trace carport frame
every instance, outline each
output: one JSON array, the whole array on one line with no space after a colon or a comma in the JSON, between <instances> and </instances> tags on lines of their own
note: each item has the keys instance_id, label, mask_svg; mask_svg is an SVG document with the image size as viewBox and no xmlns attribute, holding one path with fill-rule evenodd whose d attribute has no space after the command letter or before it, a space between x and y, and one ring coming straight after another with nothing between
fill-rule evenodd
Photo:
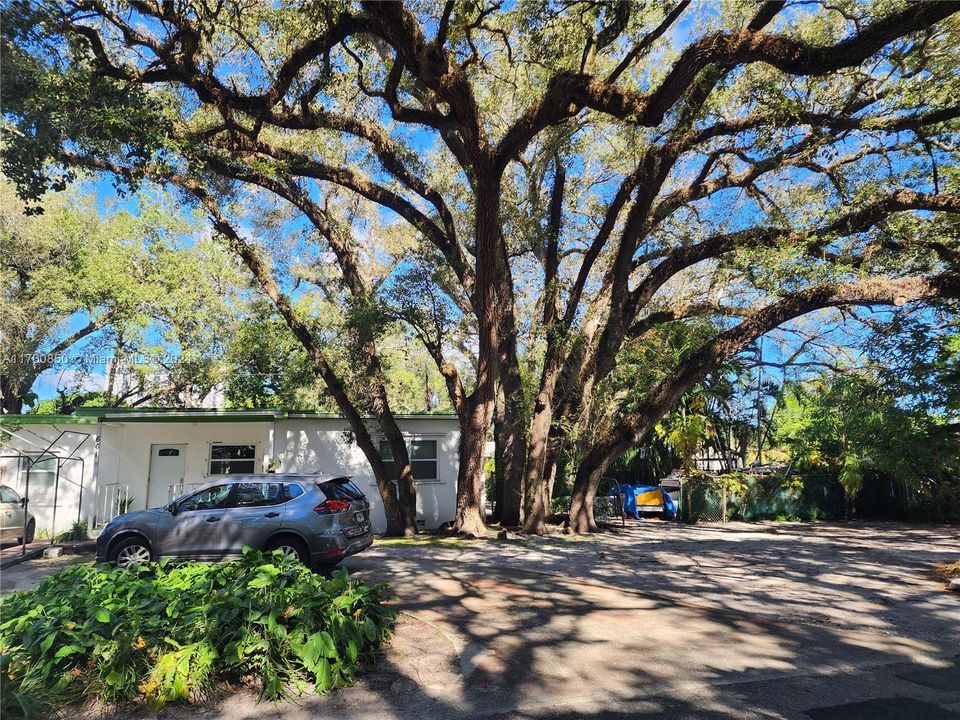
<instances>
[{"instance_id":1,"label":"carport frame","mask_svg":"<svg viewBox=\"0 0 960 720\"><path fill-rule=\"evenodd\" d=\"M72 483L79 486L78 511L77 523L81 521L82 514L83 482L85 471L85 459L75 455L91 436L92 434L69 430L61 430L59 435L37 454L29 454L0 440L0 445L17 452L11 455L7 454L0 455L0 459L26 459L28 463L24 488L24 513L21 556L26 556L26 546L27 512L29 504L29 485L31 468L38 462L57 459L54 485L53 514L52 512L50 545L55 544L57 503L61 470L68 461L79 461L81 466L79 483ZM49 452L66 435L84 436L83 438L69 454L65 456ZM16 430L5 429L9 435L37 448L43 447L26 438L18 435Z\"/></svg>"}]
</instances>

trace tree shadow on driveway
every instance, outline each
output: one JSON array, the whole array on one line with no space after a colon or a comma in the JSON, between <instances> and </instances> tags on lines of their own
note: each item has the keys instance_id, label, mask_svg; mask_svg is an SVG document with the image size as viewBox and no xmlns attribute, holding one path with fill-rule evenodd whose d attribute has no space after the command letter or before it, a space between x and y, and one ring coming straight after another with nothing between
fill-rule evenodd
<instances>
[{"instance_id":1,"label":"tree shadow on driveway","mask_svg":"<svg viewBox=\"0 0 960 720\"><path fill-rule=\"evenodd\" d=\"M955 668L960 602L923 577L921 565L947 552L950 536L912 536L912 546L900 558L891 538L851 543L848 530L818 529L773 535L760 529L685 529L655 524L581 543L555 539L506 544L491 542L451 547L389 546L347 560L349 571L367 581L390 581L400 614L394 638L380 662L352 687L324 697L306 696L294 702L255 705L249 693L227 698L204 716L255 720L309 718L595 718L646 717L695 718L810 717L805 711L880 697L904 696L934 705L960 703L960 688L928 686L915 680ZM877 562L887 553L899 558L893 565ZM173 707L167 717L181 717Z\"/></svg>"}]
</instances>

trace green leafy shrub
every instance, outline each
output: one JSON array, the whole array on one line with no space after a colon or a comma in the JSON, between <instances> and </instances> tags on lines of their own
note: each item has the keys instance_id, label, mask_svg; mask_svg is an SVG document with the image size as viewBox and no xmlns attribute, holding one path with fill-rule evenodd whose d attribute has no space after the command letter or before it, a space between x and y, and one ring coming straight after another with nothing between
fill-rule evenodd
<instances>
[{"instance_id":1,"label":"green leafy shrub","mask_svg":"<svg viewBox=\"0 0 960 720\"><path fill-rule=\"evenodd\" d=\"M89 539L88 527L86 521L74 522L70 529L56 536L57 542L78 542L85 541Z\"/></svg>"},{"instance_id":2,"label":"green leafy shrub","mask_svg":"<svg viewBox=\"0 0 960 720\"><path fill-rule=\"evenodd\" d=\"M294 561L245 549L243 559L227 563L196 563L176 565L167 561L128 570L105 566L77 566L46 578L36 589L10 595L0 603L0 715L7 717L40 717L69 702L96 700L113 706L141 702L155 709L169 701L198 699L219 681L253 683L266 699L278 699L292 690L302 692L311 685L320 693L351 682L359 669L373 658L390 631L394 613L383 605L388 588L349 580L345 569L326 579Z\"/></svg>"},{"instance_id":3,"label":"green leafy shrub","mask_svg":"<svg viewBox=\"0 0 960 720\"><path fill-rule=\"evenodd\" d=\"M569 512L571 503L571 496L562 496L560 497L553 497L550 501L551 514L561 514Z\"/></svg>"}]
</instances>

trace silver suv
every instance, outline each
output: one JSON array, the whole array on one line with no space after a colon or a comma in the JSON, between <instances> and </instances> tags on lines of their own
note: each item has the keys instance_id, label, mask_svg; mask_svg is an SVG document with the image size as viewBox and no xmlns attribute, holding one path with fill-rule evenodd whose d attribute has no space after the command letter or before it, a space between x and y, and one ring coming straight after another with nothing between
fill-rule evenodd
<instances>
[{"instance_id":1,"label":"silver suv","mask_svg":"<svg viewBox=\"0 0 960 720\"><path fill-rule=\"evenodd\" d=\"M289 474L263 474L225 478L211 483L162 507L124 514L111 521L97 538L97 560L114 562L121 566L146 562L163 557L205 560L219 560L239 556L244 546L269 551L279 549L305 564L331 566L371 545L373 541L367 498L348 476Z\"/></svg>"}]
</instances>

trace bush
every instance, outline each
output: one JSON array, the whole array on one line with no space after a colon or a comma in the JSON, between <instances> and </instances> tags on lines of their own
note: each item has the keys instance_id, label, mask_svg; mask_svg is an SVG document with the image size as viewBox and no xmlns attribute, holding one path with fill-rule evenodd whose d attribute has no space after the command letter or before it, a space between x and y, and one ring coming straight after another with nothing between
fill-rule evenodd
<instances>
[{"instance_id":1,"label":"bush","mask_svg":"<svg viewBox=\"0 0 960 720\"><path fill-rule=\"evenodd\" d=\"M551 513L555 515L569 513L571 502L571 497L569 496L551 497L550 506Z\"/></svg>"},{"instance_id":2,"label":"bush","mask_svg":"<svg viewBox=\"0 0 960 720\"><path fill-rule=\"evenodd\" d=\"M156 710L169 701L199 699L220 681L253 683L265 699L278 699L292 690L300 693L312 684L319 693L351 682L359 668L372 659L389 632L395 614L383 605L388 588L350 581L343 569L327 579L294 561L245 549L243 559L227 563L153 564L129 570L105 566L77 566L47 578L35 589L10 595L0 603L0 714L4 717L42 717L63 704L94 700L115 705L143 702Z\"/></svg>"},{"instance_id":3,"label":"bush","mask_svg":"<svg viewBox=\"0 0 960 720\"><path fill-rule=\"evenodd\" d=\"M88 527L86 521L74 522L70 529L56 536L56 542L79 542L89 540Z\"/></svg>"}]
</instances>

